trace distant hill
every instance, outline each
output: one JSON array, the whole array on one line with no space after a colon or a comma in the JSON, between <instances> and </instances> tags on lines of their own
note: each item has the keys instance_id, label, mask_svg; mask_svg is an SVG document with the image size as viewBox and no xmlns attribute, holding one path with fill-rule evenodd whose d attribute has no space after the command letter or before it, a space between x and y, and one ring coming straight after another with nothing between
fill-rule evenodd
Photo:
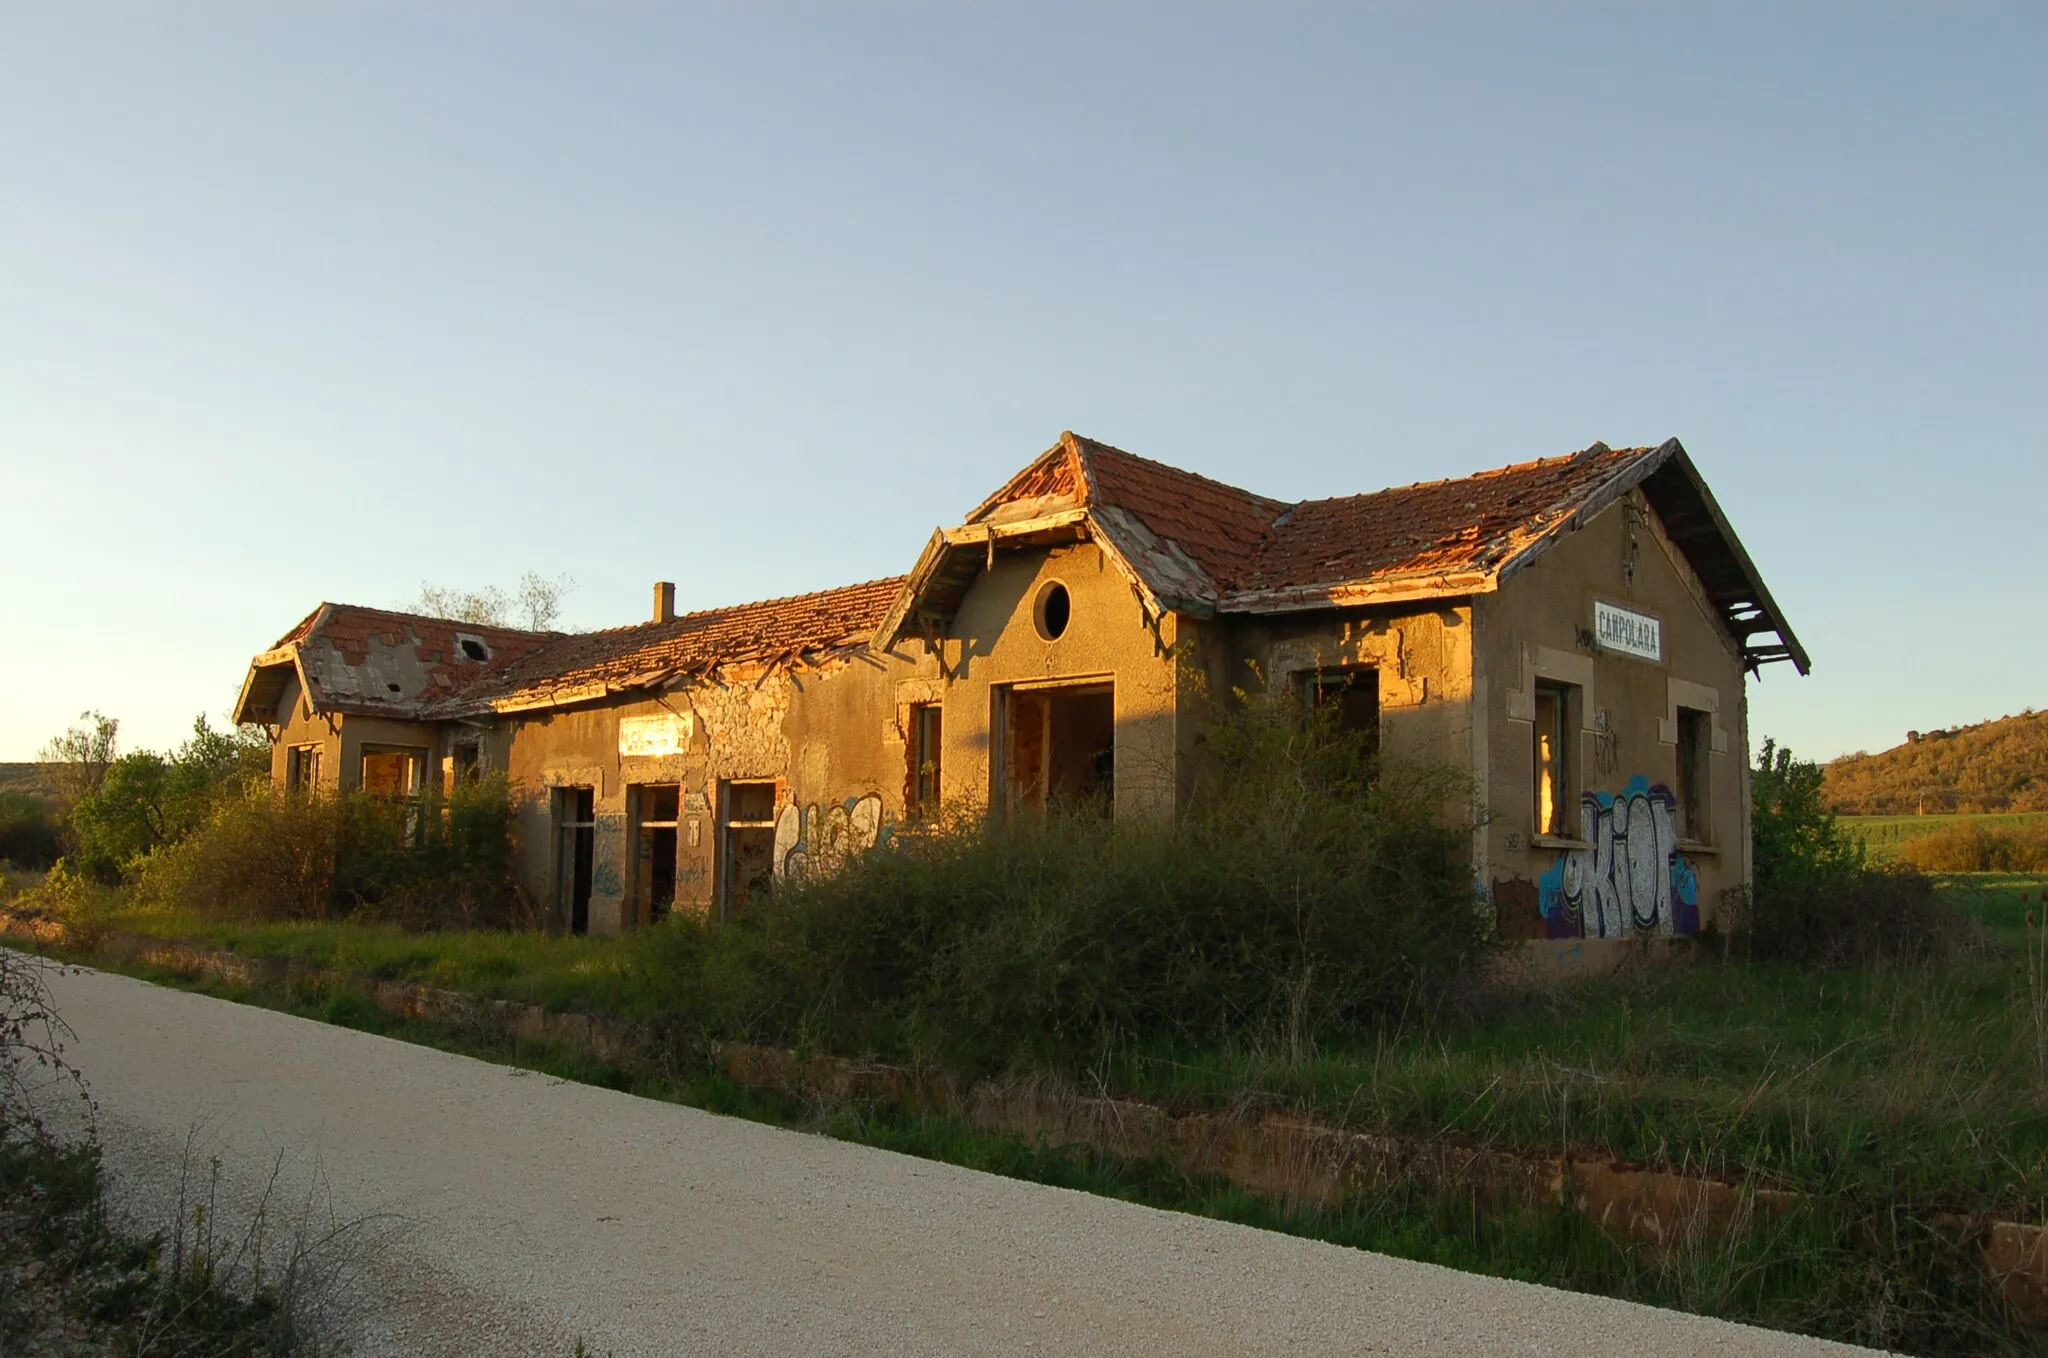
<instances>
[{"instance_id":1,"label":"distant hill","mask_svg":"<svg viewBox=\"0 0 2048 1358\"><path fill-rule=\"evenodd\" d=\"M52 774L54 766L38 763L0 763L0 792L22 793L53 801L59 800L57 784Z\"/></svg>"},{"instance_id":2,"label":"distant hill","mask_svg":"<svg viewBox=\"0 0 2048 1358\"><path fill-rule=\"evenodd\" d=\"M1947 730L1909 733L1907 743L1878 753L1843 756L1825 767L1824 792L1832 809L1842 815L1877 815L2048 811L2048 713L2029 710L2018 715Z\"/></svg>"}]
</instances>

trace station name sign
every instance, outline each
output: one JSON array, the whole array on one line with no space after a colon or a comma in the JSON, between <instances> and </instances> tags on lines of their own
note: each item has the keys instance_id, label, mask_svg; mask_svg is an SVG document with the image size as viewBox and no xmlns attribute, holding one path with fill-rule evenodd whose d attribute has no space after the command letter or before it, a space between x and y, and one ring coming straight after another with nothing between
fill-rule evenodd
<instances>
[{"instance_id":1,"label":"station name sign","mask_svg":"<svg viewBox=\"0 0 2048 1358\"><path fill-rule=\"evenodd\" d=\"M1654 661L1662 661L1660 620L1652 616L1596 600L1594 614L1596 644L1603 649Z\"/></svg>"},{"instance_id":2,"label":"station name sign","mask_svg":"<svg viewBox=\"0 0 2048 1358\"><path fill-rule=\"evenodd\" d=\"M618 730L620 755L630 757L665 757L683 754L693 733L693 714L686 713L621 718Z\"/></svg>"}]
</instances>

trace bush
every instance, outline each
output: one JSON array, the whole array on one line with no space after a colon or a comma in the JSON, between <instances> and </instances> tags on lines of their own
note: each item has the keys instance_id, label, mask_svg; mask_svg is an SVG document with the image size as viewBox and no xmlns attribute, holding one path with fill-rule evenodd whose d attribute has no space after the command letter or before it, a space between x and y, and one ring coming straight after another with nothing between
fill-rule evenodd
<instances>
[{"instance_id":1,"label":"bush","mask_svg":"<svg viewBox=\"0 0 2048 1358\"><path fill-rule=\"evenodd\" d=\"M248 728L232 732L215 731L203 715L195 720L191 739L168 755L139 750L110 760L72 806L71 821L76 840L76 865L103 881L115 882L158 846L178 841L200 823L218 797L235 794L268 775L268 741Z\"/></svg>"},{"instance_id":2,"label":"bush","mask_svg":"<svg viewBox=\"0 0 2048 1358\"><path fill-rule=\"evenodd\" d=\"M1871 868L1863 845L1842 829L1822 798L1823 769L1766 740L1752 780L1754 885L1739 923L1753 957L1821 968L1883 965L1947 960L1984 947L1984 932L1959 907L1935 894L1933 883L1910 862L1887 868Z\"/></svg>"},{"instance_id":3,"label":"bush","mask_svg":"<svg viewBox=\"0 0 2048 1358\"><path fill-rule=\"evenodd\" d=\"M1186 816L1171 823L1121 823L1086 807L1001 821L960 815L853 860L832 876L781 885L762 903L728 925L678 917L646 938L672 1005L713 1037L815 1043L843 1053L938 1058L956 1069L1085 1064L1126 1043L1185 1047L1268 1043L1300 1057L1324 1034L1417 1017L1455 997L1493 949L1491 919L1479 909L1471 881L1469 828L1443 815L1465 790L1454 774L1388 765L1374 777L1362 745L1285 699L1256 697L1206 731L1210 772Z\"/></svg>"},{"instance_id":4,"label":"bush","mask_svg":"<svg viewBox=\"0 0 2048 1358\"><path fill-rule=\"evenodd\" d=\"M318 920L350 916L399 922L415 927L506 927L529 919L513 875L513 794L502 775L414 804L395 802L358 792L285 795L261 785L216 801L193 832L148 854L139 867L139 887L144 901L213 918Z\"/></svg>"},{"instance_id":5,"label":"bush","mask_svg":"<svg viewBox=\"0 0 2048 1358\"><path fill-rule=\"evenodd\" d=\"M2029 872L2048 868L2048 826L2034 828L2031 833L2005 829L1994 829L1966 823L1951 826L1902 843L1897 852L1898 860L1926 872Z\"/></svg>"},{"instance_id":6,"label":"bush","mask_svg":"<svg viewBox=\"0 0 2048 1358\"><path fill-rule=\"evenodd\" d=\"M1816 968L1864 967L1949 961L1984 949L1988 945L1982 928L1960 908L1936 893L1933 882L1915 867L1865 868L1756 896L1751 937L1752 953L1757 959L1783 961Z\"/></svg>"},{"instance_id":7,"label":"bush","mask_svg":"<svg viewBox=\"0 0 2048 1358\"><path fill-rule=\"evenodd\" d=\"M48 869L61 855L62 821L55 806L41 798L13 791L0 791L0 861L24 868Z\"/></svg>"}]
</instances>

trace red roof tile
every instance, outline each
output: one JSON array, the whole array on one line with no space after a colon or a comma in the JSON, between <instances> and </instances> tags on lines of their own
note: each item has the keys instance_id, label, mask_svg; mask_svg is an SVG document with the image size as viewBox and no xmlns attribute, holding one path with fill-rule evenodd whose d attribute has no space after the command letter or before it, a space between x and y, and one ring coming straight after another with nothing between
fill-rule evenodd
<instances>
[{"instance_id":1,"label":"red roof tile","mask_svg":"<svg viewBox=\"0 0 2048 1358\"><path fill-rule=\"evenodd\" d=\"M1566 520L1594 491L1654 449L1609 450L1598 444L1576 455L1522 463L1465 477L1293 505L1262 537L1245 568L1227 579L1226 592L1241 596L1281 590L1300 590L1403 576L1490 573Z\"/></svg>"},{"instance_id":2,"label":"red roof tile","mask_svg":"<svg viewBox=\"0 0 2048 1358\"><path fill-rule=\"evenodd\" d=\"M558 638L528 657L469 686L443 705L449 714L501 704L547 703L555 695L638 687L724 664L795 662L820 659L865 644L902 585L904 577L893 577L840 588L687 614L665 623L650 623Z\"/></svg>"}]
</instances>

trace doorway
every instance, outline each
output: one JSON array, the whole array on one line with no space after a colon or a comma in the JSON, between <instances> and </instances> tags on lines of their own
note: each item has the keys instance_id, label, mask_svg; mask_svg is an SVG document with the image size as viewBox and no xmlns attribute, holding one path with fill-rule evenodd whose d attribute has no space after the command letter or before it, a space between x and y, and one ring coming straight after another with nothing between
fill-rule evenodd
<instances>
[{"instance_id":1,"label":"doorway","mask_svg":"<svg viewBox=\"0 0 2048 1358\"><path fill-rule=\"evenodd\" d=\"M643 926L659 922L672 910L676 890L680 786L673 784L636 785L629 788L629 802L634 820L635 872L635 922Z\"/></svg>"},{"instance_id":2,"label":"doorway","mask_svg":"<svg viewBox=\"0 0 2048 1358\"><path fill-rule=\"evenodd\" d=\"M594 787L585 786L554 788L553 816L556 828L556 909L565 916L571 932L579 935L588 933L595 843Z\"/></svg>"},{"instance_id":3,"label":"doorway","mask_svg":"<svg viewBox=\"0 0 2048 1358\"><path fill-rule=\"evenodd\" d=\"M772 782L731 782L723 784L720 880L721 910L728 918L744 910L750 899L758 900L771 886L774 874L776 784Z\"/></svg>"},{"instance_id":4,"label":"doorway","mask_svg":"<svg viewBox=\"0 0 2048 1358\"><path fill-rule=\"evenodd\" d=\"M1094 808L1106 814L1112 809L1114 789L1115 704L1113 683L1097 682L1054 686L1013 686L998 690L1002 736L1000 789L1005 810L1012 813L1022 808Z\"/></svg>"}]
</instances>

